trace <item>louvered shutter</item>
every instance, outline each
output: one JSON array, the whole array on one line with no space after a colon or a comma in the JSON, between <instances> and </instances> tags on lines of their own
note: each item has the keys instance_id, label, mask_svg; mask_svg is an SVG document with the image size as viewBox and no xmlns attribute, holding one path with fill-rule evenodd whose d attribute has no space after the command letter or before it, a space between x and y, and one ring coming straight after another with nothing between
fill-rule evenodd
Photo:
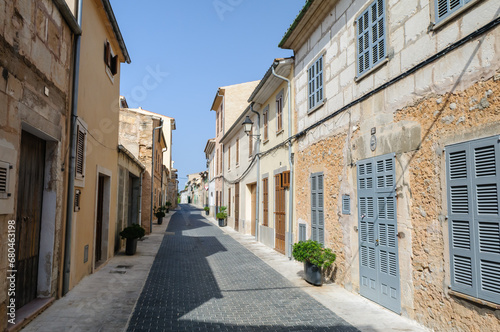
<instances>
[{"instance_id":1,"label":"louvered shutter","mask_svg":"<svg viewBox=\"0 0 500 332\"><path fill-rule=\"evenodd\" d=\"M306 224L300 223L299 226L299 241L305 241L307 240L306 231Z\"/></svg>"},{"instance_id":2,"label":"louvered shutter","mask_svg":"<svg viewBox=\"0 0 500 332\"><path fill-rule=\"evenodd\" d=\"M437 23L449 16L463 6L471 1L472 0L435 0L435 19L436 23Z\"/></svg>"},{"instance_id":3,"label":"louvered shutter","mask_svg":"<svg viewBox=\"0 0 500 332\"><path fill-rule=\"evenodd\" d=\"M311 177L311 239L314 241L318 241L318 233L317 212L317 176L313 174Z\"/></svg>"},{"instance_id":4,"label":"louvered shutter","mask_svg":"<svg viewBox=\"0 0 500 332\"><path fill-rule=\"evenodd\" d=\"M8 163L0 161L0 199L4 199L9 197L9 192L8 194L9 186L9 172L10 166Z\"/></svg>"},{"instance_id":5,"label":"louvered shutter","mask_svg":"<svg viewBox=\"0 0 500 332\"><path fill-rule=\"evenodd\" d=\"M84 177L85 165L85 149L86 133L84 129L80 126L77 126L77 135L76 158L76 162L75 166L76 168L76 172L75 174L77 178L82 178Z\"/></svg>"},{"instance_id":6,"label":"louvered shutter","mask_svg":"<svg viewBox=\"0 0 500 332\"><path fill-rule=\"evenodd\" d=\"M497 138L493 137L446 147L447 169L447 189L450 242L451 285L453 290L496 303L500 303L500 220L499 207L500 195L499 191L500 183L500 146Z\"/></svg>"},{"instance_id":7,"label":"louvered shutter","mask_svg":"<svg viewBox=\"0 0 500 332\"><path fill-rule=\"evenodd\" d=\"M350 204L350 195L342 195L342 214L350 214L351 209Z\"/></svg>"},{"instance_id":8,"label":"louvered shutter","mask_svg":"<svg viewBox=\"0 0 500 332\"><path fill-rule=\"evenodd\" d=\"M375 0L356 20L357 41L358 77L362 74L383 60L386 56L386 33L385 22L386 18L385 13L385 0Z\"/></svg>"},{"instance_id":9,"label":"louvered shutter","mask_svg":"<svg viewBox=\"0 0 500 332\"><path fill-rule=\"evenodd\" d=\"M319 242L323 244L324 242L324 198L323 173L315 173L311 175L311 239Z\"/></svg>"},{"instance_id":10,"label":"louvered shutter","mask_svg":"<svg viewBox=\"0 0 500 332\"><path fill-rule=\"evenodd\" d=\"M319 57L312 66L308 68L308 101L309 109L312 109L318 105L319 103L323 101L323 56Z\"/></svg>"}]
</instances>

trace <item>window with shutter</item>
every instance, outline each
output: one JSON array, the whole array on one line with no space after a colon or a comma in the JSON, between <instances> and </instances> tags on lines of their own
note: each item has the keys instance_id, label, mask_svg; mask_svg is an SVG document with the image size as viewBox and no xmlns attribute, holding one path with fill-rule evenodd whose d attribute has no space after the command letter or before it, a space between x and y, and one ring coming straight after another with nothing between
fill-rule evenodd
<instances>
[{"instance_id":1,"label":"window with shutter","mask_svg":"<svg viewBox=\"0 0 500 332\"><path fill-rule=\"evenodd\" d=\"M497 137L491 137L448 146L446 148L447 195L450 241L451 286L453 290L484 300L500 304L500 214L499 210L500 194L500 144Z\"/></svg>"},{"instance_id":2,"label":"window with shutter","mask_svg":"<svg viewBox=\"0 0 500 332\"><path fill-rule=\"evenodd\" d=\"M350 195L342 195L342 214L350 214L351 207L350 206Z\"/></svg>"},{"instance_id":3,"label":"window with shutter","mask_svg":"<svg viewBox=\"0 0 500 332\"><path fill-rule=\"evenodd\" d=\"M305 241L307 240L306 229L306 224L300 223L299 226L299 239L298 237L299 242L301 241Z\"/></svg>"},{"instance_id":4,"label":"window with shutter","mask_svg":"<svg viewBox=\"0 0 500 332\"><path fill-rule=\"evenodd\" d=\"M79 179L83 179L85 175L85 160L86 138L86 129L79 125L77 127L77 135L76 158L76 166L75 164L76 169L75 176Z\"/></svg>"},{"instance_id":5,"label":"window with shutter","mask_svg":"<svg viewBox=\"0 0 500 332\"><path fill-rule=\"evenodd\" d=\"M0 199L6 199L10 197L10 195L8 191L9 189L9 171L11 167L9 163L0 161Z\"/></svg>"},{"instance_id":6,"label":"window with shutter","mask_svg":"<svg viewBox=\"0 0 500 332\"><path fill-rule=\"evenodd\" d=\"M313 173L311 176L311 239L319 242L323 244L324 242L324 198L323 177L323 173Z\"/></svg>"},{"instance_id":7,"label":"window with shutter","mask_svg":"<svg viewBox=\"0 0 500 332\"><path fill-rule=\"evenodd\" d=\"M268 226L269 205L269 197L268 178L264 178L262 181L263 185L263 226Z\"/></svg>"},{"instance_id":8,"label":"window with shutter","mask_svg":"<svg viewBox=\"0 0 500 332\"><path fill-rule=\"evenodd\" d=\"M312 110L322 103L324 98L323 97L323 56L320 56L308 69L308 110Z\"/></svg>"},{"instance_id":9,"label":"window with shutter","mask_svg":"<svg viewBox=\"0 0 500 332\"><path fill-rule=\"evenodd\" d=\"M281 93L277 96L276 101L276 110L277 126L276 130L278 134L283 128L283 93Z\"/></svg>"},{"instance_id":10,"label":"window with shutter","mask_svg":"<svg viewBox=\"0 0 500 332\"><path fill-rule=\"evenodd\" d=\"M386 41L385 0L376 0L356 19L357 45L357 77L360 77L386 58L387 50Z\"/></svg>"},{"instance_id":11,"label":"window with shutter","mask_svg":"<svg viewBox=\"0 0 500 332\"><path fill-rule=\"evenodd\" d=\"M268 139L268 116L269 106L267 106L263 113L263 117L264 133L264 141L267 141Z\"/></svg>"},{"instance_id":12,"label":"window with shutter","mask_svg":"<svg viewBox=\"0 0 500 332\"><path fill-rule=\"evenodd\" d=\"M435 23L438 23L455 13L461 8L468 4L469 2L473 2L475 0L434 0L434 7Z\"/></svg>"},{"instance_id":13,"label":"window with shutter","mask_svg":"<svg viewBox=\"0 0 500 332\"><path fill-rule=\"evenodd\" d=\"M237 138L236 141L236 165L240 164L239 163L239 138Z\"/></svg>"}]
</instances>

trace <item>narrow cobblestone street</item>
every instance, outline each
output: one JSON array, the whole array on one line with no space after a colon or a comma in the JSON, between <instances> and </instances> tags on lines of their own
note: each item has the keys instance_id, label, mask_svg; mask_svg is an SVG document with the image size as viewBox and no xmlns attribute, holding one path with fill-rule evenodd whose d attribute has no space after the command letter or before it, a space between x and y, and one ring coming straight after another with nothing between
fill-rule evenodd
<instances>
[{"instance_id":1,"label":"narrow cobblestone street","mask_svg":"<svg viewBox=\"0 0 500 332\"><path fill-rule=\"evenodd\" d=\"M358 331L286 279L233 239L207 220L192 208L185 205L172 216L164 238L136 307L129 323L128 331Z\"/></svg>"}]
</instances>

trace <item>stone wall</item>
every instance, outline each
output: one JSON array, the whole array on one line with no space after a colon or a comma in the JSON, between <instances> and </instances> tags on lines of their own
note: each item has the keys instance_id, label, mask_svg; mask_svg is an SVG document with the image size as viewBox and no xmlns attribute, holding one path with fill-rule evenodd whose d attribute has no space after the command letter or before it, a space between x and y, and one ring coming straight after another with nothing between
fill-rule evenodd
<instances>
[{"instance_id":1,"label":"stone wall","mask_svg":"<svg viewBox=\"0 0 500 332\"><path fill-rule=\"evenodd\" d=\"M66 184L65 180L67 136L70 86L70 70L72 43L72 34L57 8L52 1L19 1L0 1L0 160L7 162L14 167L9 173L10 178L9 191L11 195L9 199L1 199L0 206L0 275L5 277L7 268L7 221L16 219L17 191L19 156L22 130L25 130L45 140L47 145L41 227L42 227L38 277L38 296L53 297L58 295L59 268L62 257L64 212L66 203L65 196ZM6 329L6 304L7 298L6 279L1 277L0 285L0 331Z\"/></svg>"},{"instance_id":2,"label":"stone wall","mask_svg":"<svg viewBox=\"0 0 500 332\"><path fill-rule=\"evenodd\" d=\"M395 121L415 121L421 125L423 138L421 148L405 157L410 160L408 170L412 196L410 212L413 227L412 234L412 260L415 320L437 330L492 331L500 329L500 315L499 311L482 305L478 305L458 297L449 295L447 286L450 282L449 238L446 201L445 166L444 146L451 144L500 134L500 78L479 82L464 90L428 98L398 111L395 115Z\"/></svg>"}]
</instances>

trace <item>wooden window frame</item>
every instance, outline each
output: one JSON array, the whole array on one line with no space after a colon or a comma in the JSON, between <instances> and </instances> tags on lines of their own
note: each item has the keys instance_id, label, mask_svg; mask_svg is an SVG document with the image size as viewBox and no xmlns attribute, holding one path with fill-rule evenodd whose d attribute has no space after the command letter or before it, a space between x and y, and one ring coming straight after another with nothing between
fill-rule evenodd
<instances>
[{"instance_id":1,"label":"wooden window frame","mask_svg":"<svg viewBox=\"0 0 500 332\"><path fill-rule=\"evenodd\" d=\"M269 110L269 106L267 106L263 113L263 129L264 133L263 134L264 142L268 141L268 120Z\"/></svg>"},{"instance_id":2,"label":"wooden window frame","mask_svg":"<svg viewBox=\"0 0 500 332\"><path fill-rule=\"evenodd\" d=\"M118 55L115 55L108 40L106 40L104 47L104 60L106 67L107 71L108 69L111 76L115 76L118 72L118 63L119 63L118 59Z\"/></svg>"},{"instance_id":3,"label":"wooden window frame","mask_svg":"<svg viewBox=\"0 0 500 332\"><path fill-rule=\"evenodd\" d=\"M283 171L282 174L281 178L282 184L282 188L289 188L290 186L290 172L289 170L287 171Z\"/></svg>"},{"instance_id":4,"label":"wooden window frame","mask_svg":"<svg viewBox=\"0 0 500 332\"><path fill-rule=\"evenodd\" d=\"M269 178L264 178L263 180L262 178L263 192L263 226L268 226L269 224Z\"/></svg>"},{"instance_id":5,"label":"wooden window frame","mask_svg":"<svg viewBox=\"0 0 500 332\"><path fill-rule=\"evenodd\" d=\"M281 92L277 95L276 100L276 117L277 125L276 130L277 134L281 133L281 132L283 129L283 92Z\"/></svg>"}]
</instances>

